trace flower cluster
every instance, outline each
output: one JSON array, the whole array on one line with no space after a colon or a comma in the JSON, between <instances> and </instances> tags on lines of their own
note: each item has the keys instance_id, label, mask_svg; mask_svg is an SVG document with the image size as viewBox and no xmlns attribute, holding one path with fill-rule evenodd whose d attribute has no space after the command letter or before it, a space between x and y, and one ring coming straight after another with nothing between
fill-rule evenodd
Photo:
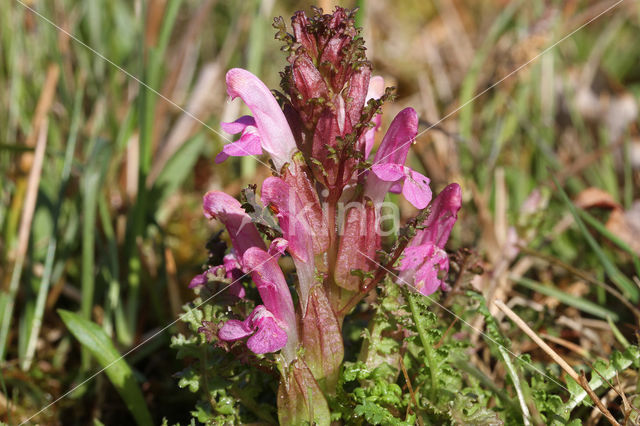
<instances>
[{"instance_id":1,"label":"flower cluster","mask_svg":"<svg viewBox=\"0 0 640 426\"><path fill-rule=\"evenodd\" d=\"M326 396L333 394L344 352L341 333L343 318L390 269L398 271L397 282L408 285L426 295L447 287L444 280L450 264L444 248L462 202L458 184L450 184L433 201L428 178L405 165L410 145L418 133L418 116L413 108L405 108L393 119L372 159L375 134L380 128L381 104L391 96L381 77L373 76L352 12L338 7L329 15L317 9L311 18L301 11L293 15L289 34L282 18L276 19L277 38L284 42L289 64L282 74L281 92L274 94L255 76L244 69L231 69L226 77L229 96L241 98L253 114L222 125L223 130L241 137L225 147L215 160L221 162L232 156L269 154L275 175L262 181L260 201L251 210L229 195L214 190L204 196L204 215L223 222L233 246L223 262L191 280L191 288L206 284L210 276L224 275L235 281L230 290L239 298L246 296L238 278L248 273L263 300L246 319L230 319L219 329L218 338L224 341L247 339L246 346L257 354L280 351L282 379L278 395L279 415L283 423L313 420L321 424L327 423ZM409 237L393 247L386 263L379 263L382 204L389 191L400 193L420 211ZM278 262L278 256L290 254L296 269L296 304ZM262 211L277 221L258 223L251 212ZM313 400L313 409L306 405Z\"/></svg>"}]
</instances>

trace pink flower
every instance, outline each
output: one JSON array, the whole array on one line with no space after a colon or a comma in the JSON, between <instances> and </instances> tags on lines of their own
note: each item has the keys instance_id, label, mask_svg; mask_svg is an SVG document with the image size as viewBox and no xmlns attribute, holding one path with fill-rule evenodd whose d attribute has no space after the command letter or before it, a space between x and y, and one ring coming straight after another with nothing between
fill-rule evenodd
<instances>
[{"instance_id":1,"label":"pink flower","mask_svg":"<svg viewBox=\"0 0 640 426\"><path fill-rule=\"evenodd\" d=\"M365 196L369 197L377 206L384 200L384 196L394 185L402 185L402 193L408 201L417 208L422 209L428 205L431 199L431 192L428 178L404 165L406 160L411 141L415 138L418 128L418 117L414 109L407 108L399 112L390 125L376 154L371 169L372 173L367 176L365 191Z\"/></svg>"},{"instance_id":2,"label":"pink flower","mask_svg":"<svg viewBox=\"0 0 640 426\"><path fill-rule=\"evenodd\" d=\"M226 133L233 134L241 133L240 139L232 143L225 145L222 151L216 156L215 163L221 163L230 156L241 156L252 155L256 156L262 154L261 142L254 118L250 116L243 116L231 123L221 123L221 127Z\"/></svg>"},{"instance_id":3,"label":"pink flower","mask_svg":"<svg viewBox=\"0 0 640 426\"><path fill-rule=\"evenodd\" d=\"M420 230L405 249L398 268L400 272L398 281L412 286L423 294L430 295L440 288L446 291L447 287L444 279L449 269L449 261L444 247L449 237L451 230L457 219L457 213L461 206L461 191L459 185L454 183L447 186L433 201L430 214L423 224L424 228Z\"/></svg>"},{"instance_id":4,"label":"pink flower","mask_svg":"<svg viewBox=\"0 0 640 426\"><path fill-rule=\"evenodd\" d=\"M223 261L223 265L218 265L210 268L201 274L195 276L191 281L188 288L195 288L204 285L209 281L209 277L214 277L218 276L219 270L227 279L231 280L231 284L228 290L230 293L239 298L245 298L245 290L239 281L242 276L242 272L240 264L234 252L224 255Z\"/></svg>"},{"instance_id":5,"label":"pink flower","mask_svg":"<svg viewBox=\"0 0 640 426\"><path fill-rule=\"evenodd\" d=\"M274 22L288 55L277 101L265 84L247 70L231 69L226 76L228 95L241 98L252 113L220 126L228 133L240 135L238 140L225 146L216 158L217 164L232 156L269 154L275 168L274 175L261 182L261 203L246 195L255 210L249 215L235 198L220 192L209 192L204 198L205 217L218 219L225 225L233 247L220 264L193 278L191 288L222 276L236 281L245 273L250 274L261 298L246 318L228 319L219 330L218 337L224 341L246 340L246 347L257 355L280 351L282 380L278 397L280 423L297 424L306 421L330 424L330 415L325 396L334 395L344 356L342 324L345 317L386 274L375 259L397 259L400 248L380 257L381 239L382 204L388 191L400 192L418 210L431 206L430 214L400 255L399 280L428 295L445 286L450 261L444 249L461 205L460 188L456 183L447 187L433 201L429 179L406 165L408 151L418 132L418 115L412 108L405 108L393 119L371 163L368 162L381 121L380 107L390 96L381 77L371 76L371 66L354 20L355 12L338 7L329 15L316 8L312 17L298 11L292 19L292 34L281 17ZM295 267L296 305L277 259L287 251ZM243 287L231 288L244 297ZM271 242L267 250L262 234Z\"/></svg>"},{"instance_id":6,"label":"pink flower","mask_svg":"<svg viewBox=\"0 0 640 426\"><path fill-rule=\"evenodd\" d=\"M236 251L238 259L242 259L245 251L252 247L258 247L264 249L265 245L250 217L244 210L239 201L227 194L219 191L210 191L203 197L203 208L205 217L209 219L218 219L224 224L231 239L233 247Z\"/></svg>"},{"instance_id":7,"label":"pink flower","mask_svg":"<svg viewBox=\"0 0 640 426\"><path fill-rule=\"evenodd\" d=\"M448 272L449 265L447 253L432 243L426 243L422 245L406 248L403 253L403 257L398 268L401 272L399 276L401 283L413 283L412 286L424 295L430 295L440 288L445 289L445 283L442 277L439 275L440 271Z\"/></svg>"},{"instance_id":8,"label":"pink flower","mask_svg":"<svg viewBox=\"0 0 640 426\"><path fill-rule=\"evenodd\" d=\"M245 116L232 123L222 123L223 130L233 133L242 133L240 140L227 145L216 159L217 163L225 160L228 156L247 155L256 155L261 153L262 149L269 154L277 170L280 170L285 163L289 162L297 148L289 125L279 105L265 84L253 74L243 69L235 68L227 72L226 79L228 95L232 98L240 97L252 112L253 118Z\"/></svg>"},{"instance_id":9,"label":"pink flower","mask_svg":"<svg viewBox=\"0 0 640 426\"><path fill-rule=\"evenodd\" d=\"M229 290L239 298L243 298L245 294L244 287L238 282L244 269L241 260L243 255L248 248L254 247L265 248L264 242L248 215L242 208L239 202L234 198L225 193L217 191L210 191L203 197L203 208L205 217L209 219L219 219L225 226L232 242L233 248L232 253L226 255L223 259L223 265L217 265L194 277L189 284L189 288L194 288L206 284L210 277L215 277L221 269L225 277L231 279L233 283Z\"/></svg>"},{"instance_id":10,"label":"pink flower","mask_svg":"<svg viewBox=\"0 0 640 426\"><path fill-rule=\"evenodd\" d=\"M298 337L294 307L290 292L283 274L277 262L277 256L270 255L265 251L255 246L247 250L243 257L243 265L251 271L252 280L256 285L263 304L256 307L252 313L245 321L231 320L227 321L220 330L218 337L222 340L231 341L242 339L255 332L253 339L249 339L248 346L255 353L273 352L282 349L287 362L291 362L295 357L295 353L298 342Z\"/></svg>"},{"instance_id":11,"label":"pink flower","mask_svg":"<svg viewBox=\"0 0 640 426\"><path fill-rule=\"evenodd\" d=\"M408 201L418 209L422 209L427 207L431 199L431 192L429 187L430 179L406 166L391 163L389 164L375 164L370 168L380 180L395 183L402 183L402 194Z\"/></svg>"},{"instance_id":12,"label":"pink flower","mask_svg":"<svg viewBox=\"0 0 640 426\"><path fill-rule=\"evenodd\" d=\"M230 320L221 328L219 337L223 340L238 340L256 332L248 342L248 348L257 353L273 352L285 348L286 357L289 361L293 359L298 340L293 302L283 274L276 260L284 251L288 243L282 239L275 239L267 253L264 243L251 219L236 199L222 192L212 191L205 195L203 205L205 216L210 219L216 218L223 222L231 239L235 253L225 256L224 264L210 269L192 280L190 287L206 283L207 274L216 273L218 268L225 268L225 273L233 275L236 268L250 273L253 281L257 287L264 305L257 306L252 314L244 321Z\"/></svg>"},{"instance_id":13,"label":"pink flower","mask_svg":"<svg viewBox=\"0 0 640 426\"><path fill-rule=\"evenodd\" d=\"M275 352L283 348L287 342L287 334L284 330L285 327L279 321L264 305L258 305L249 316L244 321L234 320L228 320L220 330L218 336L221 340L228 341L235 341L250 336L247 342L247 347L254 353L259 354Z\"/></svg>"}]
</instances>

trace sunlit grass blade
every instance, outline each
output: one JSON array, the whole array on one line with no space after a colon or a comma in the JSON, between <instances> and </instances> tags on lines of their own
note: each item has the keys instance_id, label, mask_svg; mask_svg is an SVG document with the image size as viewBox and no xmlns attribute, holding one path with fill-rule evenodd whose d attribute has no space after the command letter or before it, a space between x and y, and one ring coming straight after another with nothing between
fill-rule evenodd
<instances>
[{"instance_id":1,"label":"sunlit grass blade","mask_svg":"<svg viewBox=\"0 0 640 426\"><path fill-rule=\"evenodd\" d=\"M629 347L630 345L629 341L627 340L617 326L616 326L611 317L607 317L607 321L610 327L613 334L618 341L625 349Z\"/></svg>"},{"instance_id":2,"label":"sunlit grass blade","mask_svg":"<svg viewBox=\"0 0 640 426\"><path fill-rule=\"evenodd\" d=\"M18 235L18 245L11 275L8 291L4 291L0 292L1 297L0 302L0 317L2 321L0 324L0 362L4 361L6 353L8 336L13 316L13 311L14 307L20 280L26 258L33 215L35 210L37 195L37 190L39 185L47 142L47 132L48 126L46 119L39 130L39 134L34 157L28 179L27 190L24 202Z\"/></svg>"},{"instance_id":3,"label":"sunlit grass blade","mask_svg":"<svg viewBox=\"0 0 640 426\"><path fill-rule=\"evenodd\" d=\"M590 233L581 219L578 210L571 201L555 177L553 177L556 187L562 199L569 209L575 221L579 228L581 233L597 256L610 279L614 282L625 295L630 298L633 303L637 303L640 296L640 292L635 284L620 271L608 257Z\"/></svg>"},{"instance_id":4,"label":"sunlit grass blade","mask_svg":"<svg viewBox=\"0 0 640 426\"><path fill-rule=\"evenodd\" d=\"M102 328L96 324L72 312L64 310L57 310L66 326L86 350L90 352L104 370L107 376L122 398L128 408L139 425L152 425L153 421L144 399L143 395L131 369L127 363L122 357Z\"/></svg>"},{"instance_id":5,"label":"sunlit grass blade","mask_svg":"<svg viewBox=\"0 0 640 426\"><path fill-rule=\"evenodd\" d=\"M82 186L83 198L82 204L83 208L82 241L82 290L81 311L83 318L90 320L93 305L95 289L95 241L97 202L102 179L109 161L111 151L106 143L101 140L96 140L89 161L83 174L83 182ZM87 368L89 364L88 354L83 351L83 368Z\"/></svg>"},{"instance_id":6,"label":"sunlit grass blade","mask_svg":"<svg viewBox=\"0 0 640 426\"><path fill-rule=\"evenodd\" d=\"M475 90L477 86L482 66L485 62L491 50L495 45L499 37L508 29L514 15L520 4L519 0L510 3L495 20L489 32L475 56L471 64L470 69L462 84L460 91L459 100L460 105L466 105L459 111L459 129L460 135L463 139L468 141L472 135L472 120L474 113L473 102L470 101L475 95ZM461 161L471 162L470 158L461 159ZM465 164L468 168L469 163Z\"/></svg>"},{"instance_id":7,"label":"sunlit grass blade","mask_svg":"<svg viewBox=\"0 0 640 426\"><path fill-rule=\"evenodd\" d=\"M640 277L640 258L636 252L624 241L616 235L610 231L599 221L586 211L582 209L578 209L577 211L584 220L601 234L631 256L636 272L637 276Z\"/></svg>"},{"instance_id":8,"label":"sunlit grass blade","mask_svg":"<svg viewBox=\"0 0 640 426\"><path fill-rule=\"evenodd\" d=\"M190 175L199 156L205 147L206 137L202 134L198 134L189 140L170 158L155 182L151 191L154 195L154 199L157 204L155 211L155 215L158 221L163 222L166 218L164 213L166 209L162 208L163 203L170 195L175 193Z\"/></svg>"},{"instance_id":9,"label":"sunlit grass blade","mask_svg":"<svg viewBox=\"0 0 640 426\"><path fill-rule=\"evenodd\" d=\"M103 327L106 333L111 336L114 330L114 328L119 341L123 344L132 340L132 336L129 335L124 319L122 304L119 303L121 291L119 279L119 266L117 242L109 214L108 203L104 195L99 198L99 213L101 226L103 230L106 241L106 251L108 260L103 267L103 273L105 281L108 285L106 296L106 302L104 307L105 313L103 323Z\"/></svg>"},{"instance_id":10,"label":"sunlit grass blade","mask_svg":"<svg viewBox=\"0 0 640 426\"><path fill-rule=\"evenodd\" d=\"M568 294L552 286L547 286L530 279L522 277L524 278L513 278L516 283L536 292L556 299L567 306L571 306L584 312L598 317L604 319L609 317L617 321L619 319L619 315L612 311L586 299Z\"/></svg>"},{"instance_id":11,"label":"sunlit grass blade","mask_svg":"<svg viewBox=\"0 0 640 426\"><path fill-rule=\"evenodd\" d=\"M141 87L138 103L138 112L140 131L139 148L138 183L137 199L131 217L131 225L127 238L127 245L129 264L128 278L129 290L126 313L127 326L130 336L134 334L137 318L142 267L137 245L138 239L144 235L147 223L149 204L149 194L146 185L146 180L151 168L154 116L156 97L147 87L155 88L159 86L163 68L163 63L170 36L178 13L181 0L171 0L166 5L163 19L156 45L150 47L147 53L140 56L143 58L143 80L147 86Z\"/></svg>"},{"instance_id":12,"label":"sunlit grass blade","mask_svg":"<svg viewBox=\"0 0 640 426\"><path fill-rule=\"evenodd\" d=\"M78 89L76 93L74 104L73 117L69 137L67 141L60 186L58 193L58 199L53 212L53 229L49 240L42 278L38 290L33 321L27 328L27 341L25 353L21 363L21 368L25 371L29 369L35 353L37 339L39 335L44 313L45 304L50 286L58 240L59 218L65 191L69 180L76 144L78 132L80 127L82 114L81 111L83 90Z\"/></svg>"}]
</instances>

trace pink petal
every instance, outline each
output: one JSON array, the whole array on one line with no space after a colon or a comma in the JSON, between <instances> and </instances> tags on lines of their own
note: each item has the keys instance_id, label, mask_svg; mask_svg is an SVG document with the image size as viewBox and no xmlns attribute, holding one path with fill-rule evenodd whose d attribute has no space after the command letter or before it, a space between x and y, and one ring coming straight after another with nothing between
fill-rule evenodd
<instances>
[{"instance_id":1,"label":"pink petal","mask_svg":"<svg viewBox=\"0 0 640 426\"><path fill-rule=\"evenodd\" d=\"M219 219L226 227L232 242L233 246L237 253L238 258L242 258L243 254L248 248L253 247L266 248L260 235L248 214L243 210L239 201L227 194L219 191L210 191L203 197L203 208L205 216L209 219Z\"/></svg>"},{"instance_id":2,"label":"pink petal","mask_svg":"<svg viewBox=\"0 0 640 426\"><path fill-rule=\"evenodd\" d=\"M400 179L399 174L402 166L404 165L411 142L415 138L418 128L418 120L417 113L411 108L407 108L399 112L390 125L386 133L374 158L372 169L374 173L368 175L366 181L364 192L365 196L369 198L373 201L378 209L391 185L380 181L392 182ZM383 165L395 165L385 169ZM379 176L376 170L380 171L382 176Z\"/></svg>"},{"instance_id":3,"label":"pink petal","mask_svg":"<svg viewBox=\"0 0 640 426\"><path fill-rule=\"evenodd\" d=\"M420 246L408 247L404 250L403 255L398 268L400 272L399 277L399 283L411 286L423 294L428 295L445 286L444 280L440 279L438 275L442 271L448 272L449 266L448 258L446 252L431 243L428 243Z\"/></svg>"},{"instance_id":4,"label":"pink petal","mask_svg":"<svg viewBox=\"0 0 640 426\"><path fill-rule=\"evenodd\" d=\"M379 99L383 95L385 91L384 80L382 76L372 76L369 81L368 91L367 92L365 104L370 99Z\"/></svg>"},{"instance_id":5,"label":"pink petal","mask_svg":"<svg viewBox=\"0 0 640 426\"><path fill-rule=\"evenodd\" d=\"M234 68L227 72L226 79L228 94L233 98L240 97L252 112L262 143L262 148L269 153L278 171L285 163L289 162L297 148L293 135L285 117L279 105L265 84L250 72L239 68Z\"/></svg>"},{"instance_id":6,"label":"pink petal","mask_svg":"<svg viewBox=\"0 0 640 426\"><path fill-rule=\"evenodd\" d=\"M228 254L223 257L223 264L227 273L235 269L241 269L241 266L237 257L237 256L233 250L232 251L232 252Z\"/></svg>"},{"instance_id":7,"label":"pink petal","mask_svg":"<svg viewBox=\"0 0 640 426\"><path fill-rule=\"evenodd\" d=\"M208 280L207 279L206 272L201 274L197 275L191 280L189 285L188 288L195 288L202 285L206 284Z\"/></svg>"},{"instance_id":8,"label":"pink petal","mask_svg":"<svg viewBox=\"0 0 640 426\"><path fill-rule=\"evenodd\" d=\"M408 168L405 168L406 176L404 181L402 193L407 200L418 209L422 209L426 208L431 200L432 194L429 185L429 179L423 175Z\"/></svg>"},{"instance_id":9,"label":"pink petal","mask_svg":"<svg viewBox=\"0 0 640 426\"><path fill-rule=\"evenodd\" d=\"M253 334L247 341L247 347L255 353L260 354L274 352L281 349L286 345L288 338L286 331L278 324L278 321L270 311L262 305L257 305L252 312L244 321L234 320L228 320L219 331L218 336L221 340L228 341L234 341L244 338Z\"/></svg>"},{"instance_id":10,"label":"pink petal","mask_svg":"<svg viewBox=\"0 0 640 426\"><path fill-rule=\"evenodd\" d=\"M395 182L405 177L404 165L389 163L387 164L374 164L371 169L379 179L389 182Z\"/></svg>"},{"instance_id":11,"label":"pink petal","mask_svg":"<svg viewBox=\"0 0 640 426\"><path fill-rule=\"evenodd\" d=\"M233 341L241 339L250 335L254 332L249 326L247 321L232 320L228 320L222 327L218 332L218 336L221 340L228 341Z\"/></svg>"},{"instance_id":12,"label":"pink petal","mask_svg":"<svg viewBox=\"0 0 640 426\"><path fill-rule=\"evenodd\" d=\"M388 191L389 192L397 194L399 194L402 192L402 188L403 186L401 181L395 181L391 186Z\"/></svg>"},{"instance_id":13,"label":"pink petal","mask_svg":"<svg viewBox=\"0 0 640 426\"><path fill-rule=\"evenodd\" d=\"M277 258L283 255L288 247L288 241L283 238L275 238L270 245L268 250L268 254Z\"/></svg>"},{"instance_id":14,"label":"pink petal","mask_svg":"<svg viewBox=\"0 0 640 426\"><path fill-rule=\"evenodd\" d=\"M380 129L382 120L381 114L377 114L373 117L372 122L374 123L374 127L370 129L366 132L364 136L365 152L365 157L363 158L368 158L373 148L375 141L375 136L376 132Z\"/></svg>"},{"instance_id":15,"label":"pink petal","mask_svg":"<svg viewBox=\"0 0 640 426\"><path fill-rule=\"evenodd\" d=\"M270 353L275 352L281 349L286 345L288 338L286 331L281 328L274 317L266 315L254 321L257 331L255 334L248 339L247 346L251 351L257 354Z\"/></svg>"},{"instance_id":16,"label":"pink petal","mask_svg":"<svg viewBox=\"0 0 640 426\"><path fill-rule=\"evenodd\" d=\"M255 119L252 116L246 115L237 119L233 122L220 122L221 129L227 133L231 134L235 134L243 132L248 126L256 127Z\"/></svg>"},{"instance_id":17,"label":"pink petal","mask_svg":"<svg viewBox=\"0 0 640 426\"><path fill-rule=\"evenodd\" d=\"M449 266L448 258L446 254L442 249L436 247L431 257L426 260L420 269L416 273L414 287L424 295L428 295L432 294L440 288L442 288L446 285L444 281L438 277L440 271L448 272Z\"/></svg>"},{"instance_id":18,"label":"pink petal","mask_svg":"<svg viewBox=\"0 0 640 426\"><path fill-rule=\"evenodd\" d=\"M390 125L382 141L374 159L374 164L386 164L390 163L404 165L411 142L416 138L418 127L418 117L416 111L412 108L406 108L398 113Z\"/></svg>"},{"instance_id":19,"label":"pink petal","mask_svg":"<svg viewBox=\"0 0 640 426\"><path fill-rule=\"evenodd\" d=\"M281 269L276 260L265 251L256 247L252 247L245 252L243 259L243 263L244 267L251 271L252 278L257 287L265 307L280 321L288 326L291 330L295 331L296 327L294 307L289 289Z\"/></svg>"},{"instance_id":20,"label":"pink petal","mask_svg":"<svg viewBox=\"0 0 640 426\"><path fill-rule=\"evenodd\" d=\"M218 164L224 161L231 156L243 156L252 155L256 156L262 154L261 141L256 129L253 127L247 127L239 140L230 143L224 146L222 151L216 156L215 161Z\"/></svg>"},{"instance_id":21,"label":"pink petal","mask_svg":"<svg viewBox=\"0 0 640 426\"><path fill-rule=\"evenodd\" d=\"M419 246L411 247L407 247L403 252L398 269L400 271L417 270L427 258L431 257L434 251L434 247L431 243Z\"/></svg>"},{"instance_id":22,"label":"pink petal","mask_svg":"<svg viewBox=\"0 0 640 426\"><path fill-rule=\"evenodd\" d=\"M305 262L312 256L313 244L311 237L312 232L304 214L302 204L295 190L286 182L282 179L277 177L270 177L264 180L262 187L262 194L261 198L264 205L273 205L277 210L276 215L284 237L288 242L290 254L302 261Z\"/></svg>"},{"instance_id":23,"label":"pink petal","mask_svg":"<svg viewBox=\"0 0 640 426\"><path fill-rule=\"evenodd\" d=\"M368 89L365 100L365 106L369 99L378 99L385 93L384 80L381 76L372 76L369 81ZM374 127L367 131L364 136L365 144L365 159L369 157L375 142L375 134L379 129L381 125L381 114L376 114L372 120Z\"/></svg>"},{"instance_id":24,"label":"pink petal","mask_svg":"<svg viewBox=\"0 0 640 426\"><path fill-rule=\"evenodd\" d=\"M414 246L421 245L430 242L443 249L457 219L457 214L461 206L461 189L457 182L449 185L439 193L437 197L433 200L429 217L423 224L424 229L420 230L409 245Z\"/></svg>"}]
</instances>

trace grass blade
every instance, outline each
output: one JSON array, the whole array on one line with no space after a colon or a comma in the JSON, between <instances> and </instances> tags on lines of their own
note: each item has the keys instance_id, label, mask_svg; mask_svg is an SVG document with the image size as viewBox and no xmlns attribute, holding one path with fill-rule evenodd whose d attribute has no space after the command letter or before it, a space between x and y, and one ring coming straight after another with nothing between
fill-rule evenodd
<instances>
[{"instance_id":1,"label":"grass blade","mask_svg":"<svg viewBox=\"0 0 640 426\"><path fill-rule=\"evenodd\" d=\"M571 201L568 196L555 177L553 176L554 182L562 199L568 207L583 236L596 254L607 274L612 281L617 285L624 295L630 298L633 303L637 303L640 296L639 291L637 286L619 270L607 256L590 233L581 219L578 210Z\"/></svg>"},{"instance_id":2,"label":"grass blade","mask_svg":"<svg viewBox=\"0 0 640 426\"><path fill-rule=\"evenodd\" d=\"M597 230L597 231L616 245L622 250L628 253L631 257L638 277L640 277L640 258L636 252L625 242L609 230L599 221L586 211L582 209L578 209L579 214L586 222Z\"/></svg>"},{"instance_id":3,"label":"grass blade","mask_svg":"<svg viewBox=\"0 0 640 426\"><path fill-rule=\"evenodd\" d=\"M138 193L136 203L131 217L132 223L131 230L127 236L127 244L129 263L128 281L129 287L129 296L127 308L127 322L130 336L135 333L138 308L142 266L137 247L138 239L143 236L145 232L149 206L149 195L146 183L151 167L154 117L156 96L150 91L148 87L157 88L163 68L162 64L169 41L170 36L178 13L181 0L172 0L167 3L163 20L156 46L150 47L148 53L149 61L143 61L145 87L140 87L139 105L139 123L140 127L138 181ZM143 54L142 58L148 56Z\"/></svg>"},{"instance_id":4,"label":"grass blade","mask_svg":"<svg viewBox=\"0 0 640 426\"><path fill-rule=\"evenodd\" d=\"M37 195L47 141L47 133L48 125L45 119L40 128L33 162L28 179L27 189L18 236L18 246L17 250L9 287L8 292L1 292L2 320L0 324L0 362L4 360L6 353L6 345L13 313L14 304L24 264L28 246L32 220L36 205Z\"/></svg>"},{"instance_id":5,"label":"grass blade","mask_svg":"<svg viewBox=\"0 0 640 426\"><path fill-rule=\"evenodd\" d=\"M72 312L64 310L57 311L68 329L81 344L83 348L87 349L104 369L109 379L123 399L126 405L139 425L153 425L152 418L144 399L143 395L130 367L117 350L102 328L98 325Z\"/></svg>"},{"instance_id":6,"label":"grass blade","mask_svg":"<svg viewBox=\"0 0 640 426\"><path fill-rule=\"evenodd\" d=\"M59 217L65 190L66 190L70 175L76 144L78 131L81 123L81 111L83 90L78 90L75 99L73 115L73 120L66 148L60 186L58 193L58 200L55 207L53 215L53 223L54 225L47 249L46 259L36 301L33 322L27 331L28 335L25 355L21 364L21 368L25 371L29 369L35 353L37 339L39 335L43 319L46 300L50 286L58 240Z\"/></svg>"},{"instance_id":7,"label":"grass blade","mask_svg":"<svg viewBox=\"0 0 640 426\"><path fill-rule=\"evenodd\" d=\"M544 285L527 278L521 278L513 279L516 283L534 291L556 299L566 305L574 307L582 311L601 318L604 319L610 318L616 321L619 319L619 315L614 312L586 299L570 295L554 287Z\"/></svg>"},{"instance_id":8,"label":"grass blade","mask_svg":"<svg viewBox=\"0 0 640 426\"><path fill-rule=\"evenodd\" d=\"M92 152L83 177L83 213L82 236L82 293L81 308L82 316L89 321L91 317L95 288L95 235L97 202L100 185L107 166L110 155L110 150L105 142L97 140ZM88 353L83 352L83 358L82 365L85 369L89 367L89 360Z\"/></svg>"}]
</instances>

